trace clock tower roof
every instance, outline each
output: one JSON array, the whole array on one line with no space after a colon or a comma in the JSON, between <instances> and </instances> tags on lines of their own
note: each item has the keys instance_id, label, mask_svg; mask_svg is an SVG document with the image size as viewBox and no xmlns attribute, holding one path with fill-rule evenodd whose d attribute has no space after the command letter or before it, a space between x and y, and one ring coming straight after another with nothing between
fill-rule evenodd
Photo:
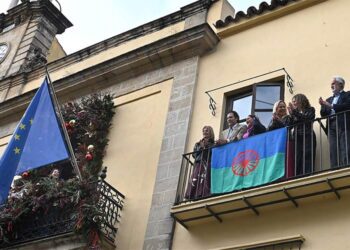
<instances>
[{"instance_id":1,"label":"clock tower roof","mask_svg":"<svg viewBox=\"0 0 350 250\"><path fill-rule=\"evenodd\" d=\"M60 34L73 25L50 0L38 0L34 1L22 0L20 4L8 10L6 14L0 14L0 80L4 80L11 76L19 74L25 74L43 65L46 61L49 52L54 43L57 43L56 34ZM14 93L10 81L0 81L0 102L13 96L20 94L22 86L18 85L17 89ZM65 55L63 49L61 49L63 55ZM8 92L6 89L12 89Z\"/></svg>"}]
</instances>

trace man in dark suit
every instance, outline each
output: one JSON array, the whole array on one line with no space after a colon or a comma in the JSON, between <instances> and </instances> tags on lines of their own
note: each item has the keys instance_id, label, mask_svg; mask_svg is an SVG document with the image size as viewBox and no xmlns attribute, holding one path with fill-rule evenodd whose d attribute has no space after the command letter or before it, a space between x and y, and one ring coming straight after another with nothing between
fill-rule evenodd
<instances>
[{"instance_id":1,"label":"man in dark suit","mask_svg":"<svg viewBox=\"0 0 350 250\"><path fill-rule=\"evenodd\" d=\"M350 164L350 111L350 93L344 91L345 80L342 77L336 76L332 79L331 88L333 92L333 96L329 97L324 101L320 96L319 102L321 106L321 117L330 116L327 121L328 135L329 144L330 150L330 159L332 168L348 165Z\"/></svg>"}]
</instances>

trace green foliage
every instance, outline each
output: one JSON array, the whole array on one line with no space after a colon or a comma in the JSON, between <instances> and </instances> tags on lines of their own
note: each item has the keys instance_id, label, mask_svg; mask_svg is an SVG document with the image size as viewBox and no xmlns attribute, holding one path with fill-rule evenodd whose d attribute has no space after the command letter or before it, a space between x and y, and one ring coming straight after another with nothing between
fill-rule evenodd
<instances>
[{"instance_id":1,"label":"green foliage","mask_svg":"<svg viewBox=\"0 0 350 250\"><path fill-rule=\"evenodd\" d=\"M96 186L99 174L102 168L105 149L108 143L107 135L110 127L112 119L115 113L114 108L113 99L111 95L93 94L78 101L65 104L62 108L62 114L65 121L65 126L68 132L83 179L82 182L78 180L73 172L67 171L72 166L64 162L28 172L23 174L21 179L14 182L15 185L11 191L8 202L2 209L0 213L0 240L7 241L16 236L16 227L21 221L24 218L44 213L54 208L63 209L70 209L73 211L71 215L76 221L76 232L84 234L92 247L98 244L100 226L103 221L103 213L97 205L99 200L99 194ZM48 174L54 169L65 170L66 173L64 178L56 178ZM91 155L90 159L87 155Z\"/></svg>"}]
</instances>

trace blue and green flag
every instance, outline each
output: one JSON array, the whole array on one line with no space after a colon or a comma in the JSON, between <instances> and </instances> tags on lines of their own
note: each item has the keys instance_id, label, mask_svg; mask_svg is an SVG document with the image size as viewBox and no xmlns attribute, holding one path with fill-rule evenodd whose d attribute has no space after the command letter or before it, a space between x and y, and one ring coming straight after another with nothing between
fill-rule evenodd
<instances>
[{"instance_id":1,"label":"blue and green flag","mask_svg":"<svg viewBox=\"0 0 350 250\"><path fill-rule=\"evenodd\" d=\"M215 194L229 192L246 188L257 186L271 182L284 176L285 172L285 162L286 146L287 128L281 128L232 143L212 149L211 172L211 193Z\"/></svg>"},{"instance_id":2,"label":"blue and green flag","mask_svg":"<svg viewBox=\"0 0 350 250\"><path fill-rule=\"evenodd\" d=\"M10 186L15 174L20 174L26 171L33 169L66 159L70 157L58 118L55 111L47 80L46 78L35 95L14 132L12 138L7 147L0 160L0 204L5 202L9 192Z\"/></svg>"}]
</instances>

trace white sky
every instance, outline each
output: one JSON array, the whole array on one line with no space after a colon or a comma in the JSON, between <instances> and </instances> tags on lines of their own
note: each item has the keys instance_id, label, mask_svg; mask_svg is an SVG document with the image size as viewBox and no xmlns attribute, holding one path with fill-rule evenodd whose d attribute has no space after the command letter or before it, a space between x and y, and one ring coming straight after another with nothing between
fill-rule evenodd
<instances>
[{"instance_id":1,"label":"white sky","mask_svg":"<svg viewBox=\"0 0 350 250\"><path fill-rule=\"evenodd\" d=\"M58 0L62 7L62 13L72 22L74 26L66 30L64 34L57 36L66 52L69 54L133 28L176 11L185 5L195 1L196 0ZM252 5L257 6L263 0L228 0L236 11L245 10ZM11 0L0 0L0 13L6 12ZM270 0L265 1L270 2Z\"/></svg>"}]
</instances>

